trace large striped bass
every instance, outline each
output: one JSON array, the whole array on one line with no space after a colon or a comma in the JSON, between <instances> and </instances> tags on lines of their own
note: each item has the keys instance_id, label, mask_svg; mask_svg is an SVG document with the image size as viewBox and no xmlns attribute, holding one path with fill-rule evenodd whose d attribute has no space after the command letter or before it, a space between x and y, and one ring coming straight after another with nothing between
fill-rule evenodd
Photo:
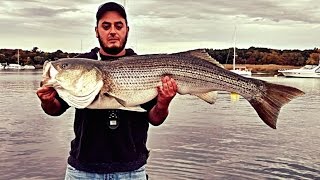
<instances>
[{"instance_id":1,"label":"large striped bass","mask_svg":"<svg viewBox=\"0 0 320 180\"><path fill-rule=\"evenodd\" d=\"M45 86L50 86L56 89L60 97L66 101L69 105L78 108L107 109L126 109L139 110L141 104L145 103L153 99L157 96L157 86L159 86L161 77L167 75L172 77L176 81L179 94L189 94L194 95L211 104L216 101L216 91L225 91L237 93L244 97L253 107L262 120L272 128L276 128L276 124L279 112L282 106L290 101L297 96L304 94L302 91L293 87L275 84L260 80L241 76L225 69L206 52L203 50L192 50L192 51L170 54L142 55L122 57L114 61L101 61L78 58L67 58L45 63L43 70L43 79L41 83Z\"/></svg>"}]
</instances>

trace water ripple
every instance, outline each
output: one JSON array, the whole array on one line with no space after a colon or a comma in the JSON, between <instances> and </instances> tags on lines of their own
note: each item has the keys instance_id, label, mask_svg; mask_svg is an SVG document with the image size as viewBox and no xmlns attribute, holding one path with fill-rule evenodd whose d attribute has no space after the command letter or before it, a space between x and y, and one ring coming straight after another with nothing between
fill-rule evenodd
<instances>
[{"instance_id":1,"label":"water ripple","mask_svg":"<svg viewBox=\"0 0 320 180\"><path fill-rule=\"evenodd\" d=\"M320 141L319 137L320 121L318 121L320 102L320 80L308 79L301 80L292 79L267 77L262 79L276 83L291 85L304 90L306 94L294 100L282 108L278 120L278 130L273 130L265 125L247 101L242 97L236 102L231 101L229 93L220 93L216 104L210 105L193 96L177 96L173 101L170 107L170 115L163 125L156 127L150 126L149 137L147 145L151 152L148 160L147 171L151 179L176 179L180 180L199 179L245 179L320 179L320 168L319 153ZM69 150L70 142L73 138L73 120L74 110L69 110L60 117L49 117L41 109L39 101L35 94L41 75L41 71L36 73L26 72L0 72L0 94L2 98L0 102L0 179L63 179Z\"/></svg>"}]
</instances>

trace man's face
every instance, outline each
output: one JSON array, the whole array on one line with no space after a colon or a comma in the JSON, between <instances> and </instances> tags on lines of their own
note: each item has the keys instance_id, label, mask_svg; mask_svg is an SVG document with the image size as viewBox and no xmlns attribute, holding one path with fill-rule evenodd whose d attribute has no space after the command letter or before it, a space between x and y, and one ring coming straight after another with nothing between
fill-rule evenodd
<instances>
[{"instance_id":1,"label":"man's face","mask_svg":"<svg viewBox=\"0 0 320 180\"><path fill-rule=\"evenodd\" d=\"M123 17L121 17L119 13L115 11L109 11L111 12L106 12L99 21L96 28L96 36L98 39L101 47L104 51L105 52L112 55L116 55L120 53L125 47L127 39L127 37L129 29Z\"/></svg>"}]
</instances>

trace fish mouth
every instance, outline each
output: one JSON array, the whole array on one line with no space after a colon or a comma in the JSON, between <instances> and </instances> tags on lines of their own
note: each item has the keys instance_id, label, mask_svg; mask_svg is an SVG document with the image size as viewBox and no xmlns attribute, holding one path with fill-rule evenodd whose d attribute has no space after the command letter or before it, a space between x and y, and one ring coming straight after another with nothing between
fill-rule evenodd
<instances>
[{"instance_id":1,"label":"fish mouth","mask_svg":"<svg viewBox=\"0 0 320 180\"><path fill-rule=\"evenodd\" d=\"M44 86L47 87L55 87L53 86L57 83L56 82L55 78L58 73L58 72L54 67L50 61L45 61L44 65L43 66L43 73L42 78L43 78L41 82L40 83L40 87Z\"/></svg>"}]
</instances>

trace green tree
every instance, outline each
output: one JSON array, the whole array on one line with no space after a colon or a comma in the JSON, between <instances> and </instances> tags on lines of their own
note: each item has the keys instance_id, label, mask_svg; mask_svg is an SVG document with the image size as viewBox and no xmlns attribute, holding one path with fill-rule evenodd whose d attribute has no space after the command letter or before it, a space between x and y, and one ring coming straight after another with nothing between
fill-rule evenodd
<instances>
[{"instance_id":1,"label":"green tree","mask_svg":"<svg viewBox=\"0 0 320 180\"><path fill-rule=\"evenodd\" d=\"M42 65L45 61L44 57L39 56L35 56L34 59L34 63L37 64L41 64Z\"/></svg>"},{"instance_id":2,"label":"green tree","mask_svg":"<svg viewBox=\"0 0 320 180\"><path fill-rule=\"evenodd\" d=\"M36 53L37 51L38 53L39 48L37 47L33 47L32 50L32 52Z\"/></svg>"},{"instance_id":3,"label":"green tree","mask_svg":"<svg viewBox=\"0 0 320 180\"><path fill-rule=\"evenodd\" d=\"M319 64L320 60L320 53L311 53L307 61L306 60L306 64L316 65Z\"/></svg>"},{"instance_id":4,"label":"green tree","mask_svg":"<svg viewBox=\"0 0 320 180\"><path fill-rule=\"evenodd\" d=\"M0 63L4 63L5 61L5 55L4 54L0 54Z\"/></svg>"},{"instance_id":5,"label":"green tree","mask_svg":"<svg viewBox=\"0 0 320 180\"><path fill-rule=\"evenodd\" d=\"M35 64L33 60L29 57L27 57L25 64L26 65L34 65Z\"/></svg>"}]
</instances>

